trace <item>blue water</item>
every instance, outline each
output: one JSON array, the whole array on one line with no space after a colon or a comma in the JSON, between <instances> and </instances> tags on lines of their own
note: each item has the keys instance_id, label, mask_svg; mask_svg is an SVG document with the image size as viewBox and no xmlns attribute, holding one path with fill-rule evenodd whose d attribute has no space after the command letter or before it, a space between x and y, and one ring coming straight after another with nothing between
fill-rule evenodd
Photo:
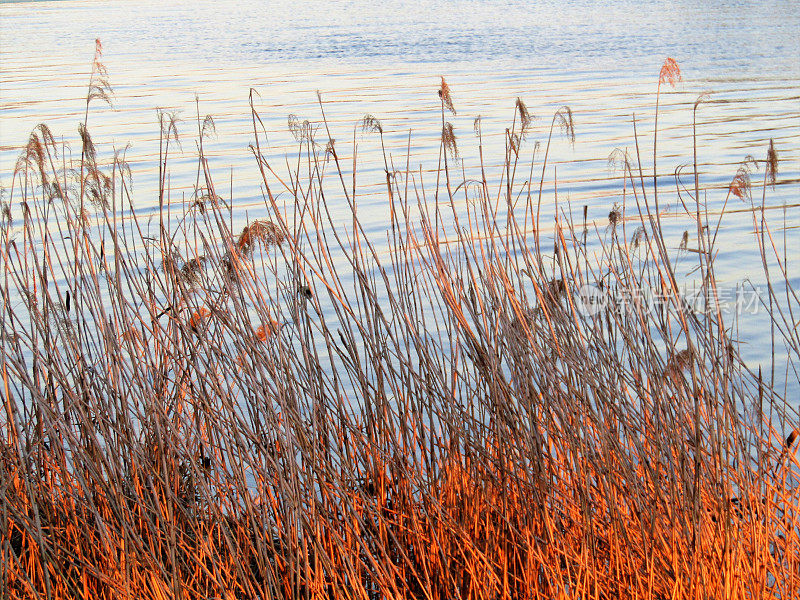
<instances>
[{"instance_id":1,"label":"blue water","mask_svg":"<svg viewBox=\"0 0 800 600\"><path fill-rule=\"evenodd\" d=\"M279 166L296 145L285 126L289 114L321 124L315 91L320 90L337 144L353 144L355 123L367 112L382 120L388 153L402 161L412 131L411 163L428 174L436 167L440 134L439 76L447 77L458 113L452 118L467 177L476 175L477 143L472 120L481 114L485 157L490 180L498 184L504 155L504 132L514 115L514 100L520 96L537 119L522 152L530 154L535 140L544 140L554 110L566 103L575 112L576 145L557 138L551 151L561 197L579 213L586 203L590 217L603 227L610 208L621 200L622 180L608 169L607 158L614 148L633 148L632 123L635 114L645 155L649 158L659 68L667 55L679 61L684 79L675 89L663 86L659 119L659 160L664 204L677 218L668 222L676 247L686 224L680 221L675 169L691 162L692 104L702 91L712 95L698 110L698 154L703 195L711 212L720 209L737 165L749 154L762 158L772 138L781 158L779 183L765 197L777 236L787 235L789 255L796 258L800 243L800 10L796 1L754 2L719 1L509 2L489 0L442 2L374 2L102 1L21 2L0 5L0 184L8 189L18 152L37 123L44 122L75 149L96 38L103 40L104 62L115 90L113 108L93 104L88 123L102 160L129 144L127 155L133 169L135 210L145 215L156 211L157 107L179 113L183 145L175 152L171 175L172 199L177 203L192 194L195 180L195 95L203 112L214 115L218 135L206 145L211 167L225 183L239 225L263 209L259 176L248 147L252 140L248 95L251 87L258 91L255 102L267 130L266 155ZM731 203L723 222L716 274L731 290L749 278L759 284L760 268L752 234L752 215L743 203ZM360 207L365 228L378 242L385 237L387 219L380 145L374 137L358 134ZM771 350L762 321L747 314L739 324L752 365L767 364Z\"/></svg>"},{"instance_id":2,"label":"blue water","mask_svg":"<svg viewBox=\"0 0 800 600\"><path fill-rule=\"evenodd\" d=\"M376 2L345 0L283 2L229 1L154 2L150 1L48 2L20 3L3 7L4 52L32 57L49 55L54 48L58 55L79 58L92 50L85 45L95 36L114 44L115 52L148 63L173 60L192 61L199 65L256 62L283 63L289 70L295 61L346 61L351 66L367 63L385 65L412 63L420 70L427 63L446 62L458 67L484 62L568 71L597 71L613 77L618 72L649 73L668 55L691 67L694 73L706 77L796 77L800 71L800 53L797 42L800 14L795 1L759 2L713 1L516 1Z\"/></svg>"}]
</instances>

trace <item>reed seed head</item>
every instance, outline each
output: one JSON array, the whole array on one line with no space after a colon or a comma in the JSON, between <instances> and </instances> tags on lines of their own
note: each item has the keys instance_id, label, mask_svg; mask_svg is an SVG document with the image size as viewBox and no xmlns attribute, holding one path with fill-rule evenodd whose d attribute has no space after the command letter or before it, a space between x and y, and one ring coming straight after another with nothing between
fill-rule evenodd
<instances>
[{"instance_id":1,"label":"reed seed head","mask_svg":"<svg viewBox=\"0 0 800 600\"><path fill-rule=\"evenodd\" d=\"M203 121L201 129L201 137L204 138L210 135L216 135L216 129L215 122L212 115L206 115Z\"/></svg>"},{"instance_id":2,"label":"reed seed head","mask_svg":"<svg viewBox=\"0 0 800 600\"><path fill-rule=\"evenodd\" d=\"M624 174L629 167L630 164L627 150L624 150L620 148L615 148L609 155L607 161L607 168L612 173L621 172Z\"/></svg>"},{"instance_id":3,"label":"reed seed head","mask_svg":"<svg viewBox=\"0 0 800 600\"><path fill-rule=\"evenodd\" d=\"M194 312L191 317L189 321L189 326L193 331L197 332L202 323L212 314L209 309L205 307L201 307L199 310Z\"/></svg>"},{"instance_id":4,"label":"reed seed head","mask_svg":"<svg viewBox=\"0 0 800 600\"><path fill-rule=\"evenodd\" d=\"M180 120L179 112L175 110L158 109L157 114L161 132L161 136L166 140L171 139L180 145L180 141L177 124Z\"/></svg>"},{"instance_id":5,"label":"reed seed head","mask_svg":"<svg viewBox=\"0 0 800 600\"><path fill-rule=\"evenodd\" d=\"M280 324L276 321L272 319L268 319L266 323L259 326L256 331L256 337L262 342L266 342L270 338L276 334L280 329Z\"/></svg>"},{"instance_id":6,"label":"reed seed head","mask_svg":"<svg viewBox=\"0 0 800 600\"><path fill-rule=\"evenodd\" d=\"M767 176L769 182L774 187L776 183L778 170L778 162L779 162L773 139L770 139L766 162Z\"/></svg>"},{"instance_id":7,"label":"reed seed head","mask_svg":"<svg viewBox=\"0 0 800 600\"><path fill-rule=\"evenodd\" d=\"M34 171L43 186L47 185L49 179L47 173L46 163L48 138L45 134L49 134L49 128L43 136L46 141L43 143L35 129L31 133L27 142L16 162L14 171L14 175L20 174L29 169ZM55 146L54 141L51 146Z\"/></svg>"},{"instance_id":8,"label":"reed seed head","mask_svg":"<svg viewBox=\"0 0 800 600\"><path fill-rule=\"evenodd\" d=\"M554 116L564 136L568 138L573 145L575 141L575 131L574 127L573 114L569 106L564 105L557 110Z\"/></svg>"},{"instance_id":9,"label":"reed seed head","mask_svg":"<svg viewBox=\"0 0 800 600\"><path fill-rule=\"evenodd\" d=\"M631 244L634 250L638 249L641 243L645 237L645 230L643 226L638 226L634 232L631 239Z\"/></svg>"},{"instance_id":10,"label":"reed seed head","mask_svg":"<svg viewBox=\"0 0 800 600\"><path fill-rule=\"evenodd\" d=\"M510 147L512 151L515 155L519 154L520 147L522 139L520 135L516 133L512 133L506 128L506 134L507 132Z\"/></svg>"},{"instance_id":11,"label":"reed seed head","mask_svg":"<svg viewBox=\"0 0 800 600\"><path fill-rule=\"evenodd\" d=\"M383 135L383 129L381 123L377 118L370 114L366 114L361 121L361 126L362 132L375 132Z\"/></svg>"},{"instance_id":12,"label":"reed seed head","mask_svg":"<svg viewBox=\"0 0 800 600\"><path fill-rule=\"evenodd\" d=\"M179 274L182 280L187 286L192 287L198 285L201 281L203 269L205 263L207 259L203 254L197 258L193 258L183 264L179 272Z\"/></svg>"},{"instance_id":13,"label":"reed seed head","mask_svg":"<svg viewBox=\"0 0 800 600\"><path fill-rule=\"evenodd\" d=\"M681 372L690 367L692 363L693 355L692 351L688 348L686 348L673 355L671 359L668 362L663 374L663 378L669 378L676 379L680 377Z\"/></svg>"},{"instance_id":14,"label":"reed seed head","mask_svg":"<svg viewBox=\"0 0 800 600\"><path fill-rule=\"evenodd\" d=\"M265 247L269 247L273 245L281 245L285 240L285 235L278 225L271 221L265 220L255 220L243 229L236 243L237 248L243 255L247 256L251 254L254 247L257 242L263 243Z\"/></svg>"},{"instance_id":15,"label":"reed seed head","mask_svg":"<svg viewBox=\"0 0 800 600\"><path fill-rule=\"evenodd\" d=\"M457 159L459 155L453 126L451 122L446 122L443 127L442 132L442 141L446 151L450 152L452 158Z\"/></svg>"},{"instance_id":16,"label":"reed seed head","mask_svg":"<svg viewBox=\"0 0 800 600\"><path fill-rule=\"evenodd\" d=\"M532 122L533 118L524 102L518 97L517 97L515 106L520 118L521 128L523 135L527 131L530 126Z\"/></svg>"},{"instance_id":17,"label":"reed seed head","mask_svg":"<svg viewBox=\"0 0 800 600\"><path fill-rule=\"evenodd\" d=\"M682 82L682 77L680 68L677 62L669 56L664 62L660 70L659 77L659 85L663 83L668 83L671 87L675 88L678 82Z\"/></svg>"},{"instance_id":18,"label":"reed seed head","mask_svg":"<svg viewBox=\"0 0 800 600\"><path fill-rule=\"evenodd\" d=\"M622 220L622 213L619 207L615 203L615 205L609 213L608 218L609 222L609 226L614 230Z\"/></svg>"},{"instance_id":19,"label":"reed seed head","mask_svg":"<svg viewBox=\"0 0 800 600\"><path fill-rule=\"evenodd\" d=\"M78 129L79 134L81 138L83 152L86 158L91 161L95 161L96 157L96 149L87 128L83 123L80 123Z\"/></svg>"},{"instance_id":20,"label":"reed seed head","mask_svg":"<svg viewBox=\"0 0 800 600\"><path fill-rule=\"evenodd\" d=\"M729 193L742 200L747 200L751 195L751 186L750 171L747 164L743 163L737 170L736 174L729 185Z\"/></svg>"},{"instance_id":21,"label":"reed seed head","mask_svg":"<svg viewBox=\"0 0 800 600\"><path fill-rule=\"evenodd\" d=\"M700 104L709 100L712 93L708 92L704 92L699 95L695 101L693 106L693 110L696 110Z\"/></svg>"},{"instance_id":22,"label":"reed seed head","mask_svg":"<svg viewBox=\"0 0 800 600\"><path fill-rule=\"evenodd\" d=\"M106 103L110 106L113 106L113 89L109 82L107 69L101 61L103 51L102 44L99 38L95 40L95 52L87 97L86 101L87 105L93 100L97 99Z\"/></svg>"},{"instance_id":23,"label":"reed seed head","mask_svg":"<svg viewBox=\"0 0 800 600\"><path fill-rule=\"evenodd\" d=\"M682 251L686 251L688 247L689 238L689 234L688 230L683 232L679 248Z\"/></svg>"},{"instance_id":24,"label":"reed seed head","mask_svg":"<svg viewBox=\"0 0 800 600\"><path fill-rule=\"evenodd\" d=\"M310 121L306 120L300 121L296 115L290 114L287 118L287 123L289 131L296 141L310 140L311 136L312 128Z\"/></svg>"},{"instance_id":25,"label":"reed seed head","mask_svg":"<svg viewBox=\"0 0 800 600\"><path fill-rule=\"evenodd\" d=\"M438 94L445 108L447 108L454 116L456 113L452 98L450 89L446 81L442 75L440 89L438 90Z\"/></svg>"},{"instance_id":26,"label":"reed seed head","mask_svg":"<svg viewBox=\"0 0 800 600\"><path fill-rule=\"evenodd\" d=\"M196 194L194 202L192 203L192 207L198 210L201 214L205 213L209 205L213 206L222 201L222 198L218 195L208 190L202 190L202 194L200 189Z\"/></svg>"}]
</instances>

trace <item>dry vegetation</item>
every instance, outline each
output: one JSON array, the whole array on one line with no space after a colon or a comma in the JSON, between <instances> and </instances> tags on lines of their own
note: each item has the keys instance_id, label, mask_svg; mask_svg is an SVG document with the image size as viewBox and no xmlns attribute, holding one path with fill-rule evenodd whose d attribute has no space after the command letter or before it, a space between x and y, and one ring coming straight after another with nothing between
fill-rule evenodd
<instances>
[{"instance_id":1,"label":"dry vegetation","mask_svg":"<svg viewBox=\"0 0 800 600\"><path fill-rule=\"evenodd\" d=\"M624 173L626 200L609 214L609 229L591 244L587 230L560 216L545 229L539 220L551 138L559 131L574 137L573 113L565 106L553 116L544 152L521 183L523 137L533 135L529 111L518 99L508 134L503 184L494 192L485 180L458 185L454 129L444 120L454 101L442 80L442 190L423 191L414 172L385 154L387 202L391 204L388 251L383 257L365 236L330 132L289 119L298 140L297 168L280 177L261 154L262 121L253 108L253 149L269 216L235 232L203 155L203 140L214 121L198 119L199 192L180 214L166 203L170 144L176 134L174 119L162 114L160 218L152 227L121 212L131 204L129 172L121 155L102 166L88 133L89 102L111 98L98 47L82 133L81 161L72 171L45 125L34 131L17 167L2 236L2 419L0 423L0 596L7 598L165 599L302 598L480 599L511 598L796 598L800 589L798 418L765 377L748 369L720 311L692 309L681 297L655 196L636 153L617 156ZM687 215L696 226L696 259L706 298L714 296L717 228L699 203L697 177ZM797 295L774 284L767 300L781 350L798 359ZM752 204L757 244L773 282L790 279L757 204ZM591 284L605 299L661 291L660 310L606 303L587 313L577 292ZM750 170L761 167L774 184L778 161L773 145L736 175L727 195L751 197ZM346 227L335 226L329 205L350 206ZM360 126L370 135L385 135L380 121L368 115ZM673 60L662 70L658 87L680 76ZM274 198L277 189L291 199L289 213Z\"/></svg>"}]
</instances>

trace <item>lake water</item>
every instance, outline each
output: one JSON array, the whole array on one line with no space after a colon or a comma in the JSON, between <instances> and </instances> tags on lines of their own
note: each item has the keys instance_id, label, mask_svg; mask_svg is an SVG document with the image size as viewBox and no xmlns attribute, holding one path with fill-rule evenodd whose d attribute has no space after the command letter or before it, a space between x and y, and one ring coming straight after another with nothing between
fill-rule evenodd
<instances>
[{"instance_id":1,"label":"lake water","mask_svg":"<svg viewBox=\"0 0 800 600\"><path fill-rule=\"evenodd\" d=\"M5 3L1 6L0 69L0 183L8 189L19 150L35 125L43 121L77 148L77 125L82 119L96 37L103 41L105 63L115 92L113 110L99 103L92 106L88 124L103 161L130 142L136 211L144 216L157 210L156 182L159 131L155 109L178 111L183 144L175 156L170 180L175 201L193 194L195 178L195 96L202 112L215 116L217 135L206 145L211 167L233 201L240 222L264 212L257 168L248 148L253 136L247 96L251 87L259 91L255 101L268 135L267 157L278 166L296 146L286 126L288 114L320 123L316 92L320 90L337 144L352 146L355 124L368 112L383 121L388 152L403 162L411 130L411 163L429 173L436 168L440 133L439 76L447 78L458 113L452 119L466 171L474 172L478 155L472 120L481 114L487 172L498 182L504 154L504 132L513 118L515 98L520 97L537 118L526 145L545 139L553 111L565 104L573 108L577 138L574 146L558 137L551 152L561 196L578 212L588 204L590 218L601 224L621 195L621 177L608 170L607 157L617 147L633 149L632 115L636 115L644 156L651 156L653 116L659 69L667 55L678 60L684 79L675 90L663 86L659 122L659 165L667 205L677 214L674 170L692 162L692 105L701 92L712 93L698 111L700 183L711 211L719 209L739 163L749 154L762 159L772 138L781 160L778 184L765 195L773 232L786 237L791 257L797 258L800 239L800 14L796 0L768 4L734 1L538 1L368 2L364 1L294 2L123 1ZM738 200L724 219L716 272L729 289L749 278L760 282L750 212ZM386 222L382 158L378 138L358 133L360 201L364 225L377 242L385 238ZM740 325L751 364L768 361L769 349L762 322L745 314ZM675 223L677 240L686 223Z\"/></svg>"}]
</instances>

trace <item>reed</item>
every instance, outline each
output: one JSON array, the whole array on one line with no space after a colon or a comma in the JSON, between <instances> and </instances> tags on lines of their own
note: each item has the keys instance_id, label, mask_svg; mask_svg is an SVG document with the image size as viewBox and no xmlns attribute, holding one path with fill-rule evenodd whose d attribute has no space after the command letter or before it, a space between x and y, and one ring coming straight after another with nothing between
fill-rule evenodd
<instances>
[{"instance_id":1,"label":"reed","mask_svg":"<svg viewBox=\"0 0 800 600\"><path fill-rule=\"evenodd\" d=\"M640 155L616 154L627 194L595 239L561 210L547 227L539 221L550 141L556 124L574 142L573 111L562 106L551 119L546 152L540 160L539 194L531 193L534 175L519 182L516 167L535 129L525 104L517 98L500 186L458 180L446 161L456 156L455 132L444 116L455 111L447 82L440 86L445 190L425 191L408 158L383 154L390 214L388 254L365 234L323 112L319 129L291 115L288 124L298 143L296 166L279 175L261 152L262 122L252 103L253 152L263 183L264 216L235 233L204 153L203 138L214 120L198 116L198 194L178 210L168 202L169 149L177 134L175 118L162 114L158 227L122 213L132 205L129 171L120 155L101 165L87 129L89 100L111 96L105 71L94 67L77 169L44 126L34 131L19 163L2 227L2 363L0 596L4 598L168 599L301 598L357 599L646 598L793 598L800 588L798 415L770 380L751 370L721 311L714 306L717 232L695 191L684 216L698 231L696 258L707 304L698 310L687 304L676 284L676 252L688 255L688 234L671 245L648 201ZM800 357L796 312L800 307L784 255L754 205L754 228L769 285L768 316L791 365ZM735 175L729 194L751 199L750 168ZM773 143L766 151L764 195L779 173ZM360 124L363 131L384 135L385 125L369 114ZM659 85L677 78L677 65L659 76ZM640 301L659 291L658 311Z\"/></svg>"}]
</instances>

